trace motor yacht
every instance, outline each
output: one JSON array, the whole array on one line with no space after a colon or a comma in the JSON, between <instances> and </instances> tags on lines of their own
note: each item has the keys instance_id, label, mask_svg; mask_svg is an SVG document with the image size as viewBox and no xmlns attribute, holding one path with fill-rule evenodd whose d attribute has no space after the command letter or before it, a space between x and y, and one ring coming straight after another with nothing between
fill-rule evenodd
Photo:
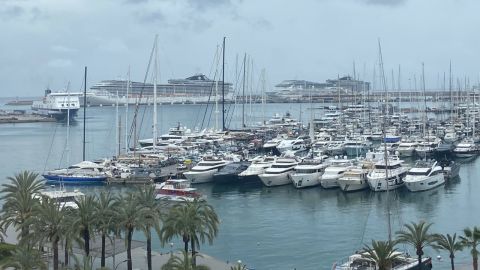
<instances>
[{"instance_id":1,"label":"motor yacht","mask_svg":"<svg viewBox=\"0 0 480 270\"><path fill-rule=\"evenodd\" d=\"M415 152L416 147L417 149L418 144L417 142L409 141L403 141L401 142L400 142L397 149L395 150L397 151L399 156L402 157L410 157L414 156Z\"/></svg>"},{"instance_id":2,"label":"motor yacht","mask_svg":"<svg viewBox=\"0 0 480 270\"><path fill-rule=\"evenodd\" d=\"M76 201L80 200L81 198L85 196L86 195L78 190L68 191L67 191L62 187L59 189L47 190L43 190L39 192L40 197L40 201L43 198L47 198L56 202L59 204L60 208L64 208L77 209L78 207Z\"/></svg>"},{"instance_id":3,"label":"motor yacht","mask_svg":"<svg viewBox=\"0 0 480 270\"><path fill-rule=\"evenodd\" d=\"M435 160L427 161L420 160L416 162L414 167L409 170L404 180L407 189L413 192L430 190L441 185L445 183L445 179L442 168Z\"/></svg>"},{"instance_id":4,"label":"motor yacht","mask_svg":"<svg viewBox=\"0 0 480 270\"><path fill-rule=\"evenodd\" d=\"M294 187L299 188L303 188L308 187L315 186L320 184L320 178L324 170L327 165L320 160L308 159L309 160L304 160L296 166L295 165L294 171L290 176L293 183Z\"/></svg>"},{"instance_id":5,"label":"motor yacht","mask_svg":"<svg viewBox=\"0 0 480 270\"><path fill-rule=\"evenodd\" d=\"M464 139L454 148L453 152L456 157L461 158L468 158L476 156L477 152L477 148L474 143L473 140Z\"/></svg>"},{"instance_id":6,"label":"motor yacht","mask_svg":"<svg viewBox=\"0 0 480 270\"><path fill-rule=\"evenodd\" d=\"M269 168L265 169L264 173L259 175L260 180L267 186L276 186L290 184L291 182L290 174L293 172L295 166L300 162L295 158L278 158Z\"/></svg>"},{"instance_id":7,"label":"motor yacht","mask_svg":"<svg viewBox=\"0 0 480 270\"><path fill-rule=\"evenodd\" d=\"M248 182L249 181L255 181L259 180L258 176L264 173L267 168L271 167L272 164L276 161L277 157L275 156L259 156L250 160L251 162L250 166L245 170L238 175L240 179L240 181Z\"/></svg>"},{"instance_id":8,"label":"motor yacht","mask_svg":"<svg viewBox=\"0 0 480 270\"><path fill-rule=\"evenodd\" d=\"M324 172L320 179L320 183L323 188L334 188L339 187L338 180L338 179L342 177L345 172L346 171L354 166L353 162L352 160L344 159L332 159L334 160L330 160L330 164L329 166L325 168Z\"/></svg>"},{"instance_id":9,"label":"motor yacht","mask_svg":"<svg viewBox=\"0 0 480 270\"><path fill-rule=\"evenodd\" d=\"M373 191L383 191L392 190L400 187L404 185L404 181L403 181L409 169L403 166L403 161L395 157L390 157L386 164L384 160L378 161L375 165L374 169L369 173L367 177L368 183L370 187Z\"/></svg>"},{"instance_id":10,"label":"motor yacht","mask_svg":"<svg viewBox=\"0 0 480 270\"><path fill-rule=\"evenodd\" d=\"M344 191L349 192L354 191L363 190L368 188L368 183L367 178L368 170L364 169L361 167L354 167L356 168L351 168L346 170L343 175L337 180L341 190Z\"/></svg>"},{"instance_id":11,"label":"motor yacht","mask_svg":"<svg viewBox=\"0 0 480 270\"><path fill-rule=\"evenodd\" d=\"M157 200L162 200L178 202L183 201L192 201L196 198L202 198L201 194L197 192L196 188L192 188L189 180L185 179L170 179L163 182L155 185L156 197Z\"/></svg>"},{"instance_id":12,"label":"motor yacht","mask_svg":"<svg viewBox=\"0 0 480 270\"><path fill-rule=\"evenodd\" d=\"M189 171L183 173L186 178L191 181L192 184L205 183L213 181L213 175L230 162L219 157L213 156L206 156L196 165Z\"/></svg>"}]
</instances>

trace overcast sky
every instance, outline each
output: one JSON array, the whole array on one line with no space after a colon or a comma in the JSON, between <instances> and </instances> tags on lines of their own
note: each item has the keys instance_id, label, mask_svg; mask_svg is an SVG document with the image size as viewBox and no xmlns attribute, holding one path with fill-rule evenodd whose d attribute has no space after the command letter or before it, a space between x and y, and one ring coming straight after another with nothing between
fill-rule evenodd
<instances>
[{"instance_id":1,"label":"overcast sky","mask_svg":"<svg viewBox=\"0 0 480 270\"><path fill-rule=\"evenodd\" d=\"M124 78L130 65L132 80L143 81L155 33L159 35L160 80L164 82L171 78L182 78L198 73L210 74L215 52L223 37L227 36L227 79L234 80L236 54L241 58L245 52L252 57L254 65L253 71L256 82L262 68L266 68L268 85L271 86L285 79L303 79L318 81L353 73L353 60L359 77L372 82L373 67L378 60L377 39L381 40L386 73L388 77L401 66L402 87L407 88L415 73L418 80L421 73L421 63L424 62L428 89L438 86L452 59L454 77L469 78L472 84L478 82L480 47L480 1L474 0L216 0L0 0L0 96L39 96L47 86L55 90L64 89L69 81L73 90L80 90L84 65L89 67L88 86L101 80Z\"/></svg>"}]
</instances>

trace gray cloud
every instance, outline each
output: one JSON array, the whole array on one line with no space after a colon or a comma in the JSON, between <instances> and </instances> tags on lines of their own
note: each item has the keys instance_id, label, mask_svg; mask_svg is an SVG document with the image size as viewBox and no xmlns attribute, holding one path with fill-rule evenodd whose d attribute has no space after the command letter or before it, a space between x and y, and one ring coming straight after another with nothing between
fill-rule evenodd
<instances>
[{"instance_id":1,"label":"gray cloud","mask_svg":"<svg viewBox=\"0 0 480 270\"><path fill-rule=\"evenodd\" d=\"M25 9L19 6L15 5L8 5L10 6L5 6L1 8L0 9L0 19L7 20L15 18L22 16L25 12Z\"/></svg>"},{"instance_id":2,"label":"gray cloud","mask_svg":"<svg viewBox=\"0 0 480 270\"><path fill-rule=\"evenodd\" d=\"M399 6L404 4L408 1L406 0L361 0L362 2L373 5L391 6Z\"/></svg>"},{"instance_id":3,"label":"gray cloud","mask_svg":"<svg viewBox=\"0 0 480 270\"><path fill-rule=\"evenodd\" d=\"M143 23L151 23L166 22L166 16L159 10L155 10L157 11L147 11L137 12L135 15L138 20Z\"/></svg>"},{"instance_id":4,"label":"gray cloud","mask_svg":"<svg viewBox=\"0 0 480 270\"><path fill-rule=\"evenodd\" d=\"M231 0L187 0L187 1L191 7L200 10L206 10L211 8L215 8L223 6L229 6L233 4Z\"/></svg>"}]
</instances>

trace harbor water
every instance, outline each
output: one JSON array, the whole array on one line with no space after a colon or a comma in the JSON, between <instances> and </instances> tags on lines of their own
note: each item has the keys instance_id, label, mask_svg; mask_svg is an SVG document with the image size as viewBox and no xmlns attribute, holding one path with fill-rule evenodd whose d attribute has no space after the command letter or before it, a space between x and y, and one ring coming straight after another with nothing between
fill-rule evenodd
<instances>
[{"instance_id":1,"label":"harbor water","mask_svg":"<svg viewBox=\"0 0 480 270\"><path fill-rule=\"evenodd\" d=\"M334 263L360 249L372 239L387 240L387 195L391 200L392 232L399 230L404 223L423 220L434 223L432 230L439 233L459 233L467 226L480 225L480 206L478 196L480 189L480 160L470 160L461 165L460 177L436 189L419 193L411 193L403 189L388 194L363 191L352 193L343 193L340 189L326 190L319 187L299 190L289 186L267 188L261 185L224 185L206 184L195 186L206 196L209 203L213 205L221 220L220 231L212 246L203 245L200 251L225 261L235 261L240 260L252 269L331 269ZM5 183L7 177L23 170L32 170L40 173L46 170L61 167L82 161L83 116L80 110L78 117L70 126L69 144L66 143L67 123L29 123L0 125L0 184ZM118 121L115 107L96 107L87 109L86 144L86 155L89 160L114 156L118 148L117 137L120 129L121 148L124 149L125 107L120 107ZM192 129L196 126L211 127L222 125L221 114L211 113L212 105L206 110L206 105L165 105L158 108L159 134L164 133L179 123ZM264 108L259 104L244 106L247 123L261 121L262 114L268 119L275 113L289 112L296 118L307 122L311 114L309 108L322 104L267 104ZM137 115L140 138L151 138L151 108L141 107ZM438 269L449 269L448 253L429 250L425 254L434 257L433 268ZM230 106L226 108L230 113L226 123L231 127L241 126L241 105L234 110ZM115 186L77 187L87 193L96 193L110 188L115 192L124 192L131 187ZM154 241L154 249L163 252L182 248L182 243L177 241L171 246L161 247L157 237ZM470 267L470 256L468 250L457 255L456 259L460 267ZM129 108L127 129L129 130L134 113L134 108ZM415 252L411 247L399 246L408 250L413 256ZM134 238L143 240L142 233L137 233ZM441 261L435 258L441 254Z\"/></svg>"}]
</instances>

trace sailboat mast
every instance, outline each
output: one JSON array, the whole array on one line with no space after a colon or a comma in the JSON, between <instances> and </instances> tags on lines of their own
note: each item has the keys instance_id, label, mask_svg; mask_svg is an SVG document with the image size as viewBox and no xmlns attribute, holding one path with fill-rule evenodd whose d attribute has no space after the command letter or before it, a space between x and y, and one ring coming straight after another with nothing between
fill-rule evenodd
<instances>
[{"instance_id":1,"label":"sailboat mast","mask_svg":"<svg viewBox=\"0 0 480 270\"><path fill-rule=\"evenodd\" d=\"M383 135L384 151L385 173L385 179L387 187L386 191L387 197L387 212L388 234L388 239L390 243L392 240L391 222L390 209L390 192L388 172L388 155L387 148L385 140L386 136L386 118L387 114L384 113L383 118ZM387 93L387 87L386 83L384 70L383 65L383 60L381 48L380 40L378 40L379 51L379 55L381 80L382 85L384 89L385 93ZM388 95L387 98L387 104L386 111L388 111Z\"/></svg>"},{"instance_id":2,"label":"sailboat mast","mask_svg":"<svg viewBox=\"0 0 480 270\"><path fill-rule=\"evenodd\" d=\"M244 55L243 67L243 71L242 96L242 128L245 128L245 100L246 100L245 96L245 92L246 74L246 52Z\"/></svg>"},{"instance_id":3,"label":"sailboat mast","mask_svg":"<svg viewBox=\"0 0 480 270\"><path fill-rule=\"evenodd\" d=\"M87 104L86 93L87 73L87 68L85 65L84 74L84 94L83 99L84 103L83 112L83 157L82 155L83 161L85 161L86 157L85 153L86 135L86 108Z\"/></svg>"},{"instance_id":4,"label":"sailboat mast","mask_svg":"<svg viewBox=\"0 0 480 270\"><path fill-rule=\"evenodd\" d=\"M129 148L128 145L128 134L127 130L128 122L128 112L129 98L129 94L130 76L130 67L129 65L128 72L128 78L126 83L126 87L125 106L125 153L128 153Z\"/></svg>"},{"instance_id":5,"label":"sailboat mast","mask_svg":"<svg viewBox=\"0 0 480 270\"><path fill-rule=\"evenodd\" d=\"M226 130L225 125L225 84L225 41L226 37L224 37L223 40L223 46L222 53L223 51L222 64L222 130L224 131Z\"/></svg>"},{"instance_id":6,"label":"sailboat mast","mask_svg":"<svg viewBox=\"0 0 480 270\"><path fill-rule=\"evenodd\" d=\"M119 111L119 93L117 88L116 95L116 105L115 103L116 109L116 125L117 123L116 134L117 144L118 148L117 155L118 157L120 154L120 128Z\"/></svg>"},{"instance_id":7,"label":"sailboat mast","mask_svg":"<svg viewBox=\"0 0 480 270\"><path fill-rule=\"evenodd\" d=\"M158 45L157 43L158 35L155 36L154 47L155 49L154 54L155 52L154 58L155 56L154 63L154 84L153 109L153 151L157 150L156 149L157 139L157 80L158 66L157 57Z\"/></svg>"}]
</instances>

